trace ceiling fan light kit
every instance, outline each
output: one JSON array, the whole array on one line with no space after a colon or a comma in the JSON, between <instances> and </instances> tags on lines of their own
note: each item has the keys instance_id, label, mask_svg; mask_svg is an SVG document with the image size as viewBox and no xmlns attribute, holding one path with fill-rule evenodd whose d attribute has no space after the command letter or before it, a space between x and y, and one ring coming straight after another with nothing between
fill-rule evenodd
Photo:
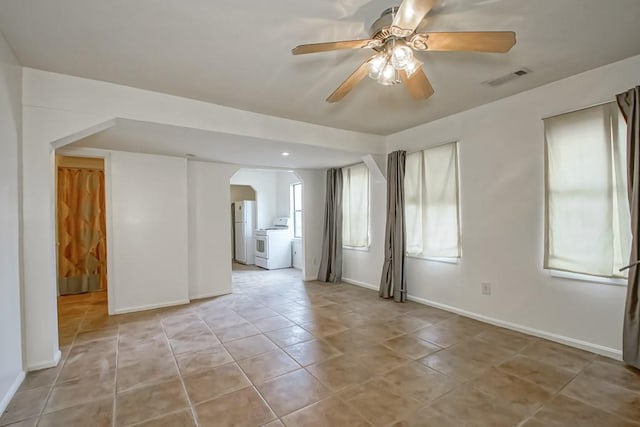
<instances>
[{"instance_id":1,"label":"ceiling fan light kit","mask_svg":"<svg viewBox=\"0 0 640 427\"><path fill-rule=\"evenodd\" d=\"M437 0L403 0L399 7L386 9L370 28L371 39L355 40L299 45L291 51L295 55L346 49L355 49L370 48L378 52L366 60L327 98L327 102L337 102L346 96L364 77L368 76L383 85L390 85L404 83L412 97L417 100L430 98L434 91L423 69L423 63L416 58L414 51L460 51L504 53L509 51L515 43L515 33L510 31L480 32L441 32L415 33L416 29L435 4Z\"/></svg>"}]
</instances>

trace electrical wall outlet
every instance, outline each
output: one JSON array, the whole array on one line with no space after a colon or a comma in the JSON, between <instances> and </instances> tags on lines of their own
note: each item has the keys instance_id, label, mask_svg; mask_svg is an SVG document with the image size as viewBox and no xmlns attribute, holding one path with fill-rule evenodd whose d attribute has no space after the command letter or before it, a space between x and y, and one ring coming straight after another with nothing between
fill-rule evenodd
<instances>
[{"instance_id":1,"label":"electrical wall outlet","mask_svg":"<svg viewBox=\"0 0 640 427\"><path fill-rule=\"evenodd\" d=\"M491 295L491 283L489 282L481 282L481 291L482 295Z\"/></svg>"}]
</instances>

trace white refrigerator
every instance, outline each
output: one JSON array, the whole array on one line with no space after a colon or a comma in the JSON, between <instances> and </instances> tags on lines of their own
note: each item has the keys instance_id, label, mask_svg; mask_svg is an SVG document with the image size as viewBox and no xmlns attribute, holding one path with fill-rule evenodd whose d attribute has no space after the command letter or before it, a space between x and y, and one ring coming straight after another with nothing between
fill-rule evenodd
<instances>
[{"instance_id":1,"label":"white refrigerator","mask_svg":"<svg viewBox=\"0 0 640 427\"><path fill-rule=\"evenodd\" d=\"M255 264L254 235L256 216L256 201L240 201L234 203L234 235L235 257L236 262L250 265Z\"/></svg>"}]
</instances>

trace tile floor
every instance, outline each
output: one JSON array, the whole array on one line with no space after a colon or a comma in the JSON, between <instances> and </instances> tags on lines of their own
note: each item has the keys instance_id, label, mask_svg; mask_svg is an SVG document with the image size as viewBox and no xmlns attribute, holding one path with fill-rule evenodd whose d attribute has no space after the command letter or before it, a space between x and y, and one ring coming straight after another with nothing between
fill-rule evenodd
<instances>
[{"instance_id":1,"label":"tile floor","mask_svg":"<svg viewBox=\"0 0 640 427\"><path fill-rule=\"evenodd\" d=\"M265 271L244 268L234 271L234 294L163 310L108 317L103 293L65 297L59 301L60 337L63 359L58 367L30 373L0 420L0 426L228 426L560 426L640 426L640 374L606 358L413 303L399 304L378 299L375 292L348 285L304 284L295 270Z\"/></svg>"}]
</instances>

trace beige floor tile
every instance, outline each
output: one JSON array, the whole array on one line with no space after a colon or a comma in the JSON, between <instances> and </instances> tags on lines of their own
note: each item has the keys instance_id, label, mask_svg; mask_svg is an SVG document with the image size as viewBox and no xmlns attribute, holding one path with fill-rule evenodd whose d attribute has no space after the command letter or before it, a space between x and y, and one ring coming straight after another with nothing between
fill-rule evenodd
<instances>
[{"instance_id":1,"label":"beige floor tile","mask_svg":"<svg viewBox=\"0 0 640 427\"><path fill-rule=\"evenodd\" d=\"M324 361L341 354L342 353L323 340L313 340L304 342L283 348L287 353L300 364L304 366Z\"/></svg>"},{"instance_id":2,"label":"beige floor tile","mask_svg":"<svg viewBox=\"0 0 640 427\"><path fill-rule=\"evenodd\" d=\"M417 362L413 362L386 373L382 377L396 393L406 395L418 400L423 403L427 403L443 395L454 388L457 384L454 380Z\"/></svg>"},{"instance_id":3,"label":"beige floor tile","mask_svg":"<svg viewBox=\"0 0 640 427\"><path fill-rule=\"evenodd\" d=\"M233 392L252 385L240 368L234 363L218 367L210 371L198 373L190 376L184 377L185 386L192 403L197 403L212 399L225 394Z\"/></svg>"},{"instance_id":4,"label":"beige floor tile","mask_svg":"<svg viewBox=\"0 0 640 427\"><path fill-rule=\"evenodd\" d=\"M36 427L37 423L40 419L38 417L34 417L28 419L6 425L6 427Z\"/></svg>"},{"instance_id":5,"label":"beige floor tile","mask_svg":"<svg viewBox=\"0 0 640 427\"><path fill-rule=\"evenodd\" d=\"M582 371L580 375L582 375L597 379L621 386L627 389L640 393L640 370L621 364L610 362L618 362L616 361L605 361L601 359L595 361Z\"/></svg>"},{"instance_id":6,"label":"beige floor tile","mask_svg":"<svg viewBox=\"0 0 640 427\"><path fill-rule=\"evenodd\" d=\"M266 307L262 307L260 308L244 310L238 310L237 313L242 317L247 320L251 322L265 318L277 316L279 314L274 311Z\"/></svg>"},{"instance_id":7,"label":"beige floor tile","mask_svg":"<svg viewBox=\"0 0 640 427\"><path fill-rule=\"evenodd\" d=\"M108 317L105 292L59 298L59 335L65 343L61 367L29 374L9 410L25 410L17 417L26 421L18 427L33 427L50 386L58 381L42 419L41 425L112 425L113 385L103 402L99 394L114 382L98 380L117 369L118 379L116 426L131 423L150 426L192 426L196 424L178 375L182 376L201 418L199 425L317 425L322 426L379 424L401 426L525 425L533 427L562 425L597 426L627 426L638 417L636 394L640 394L640 373L608 359L416 303L399 304L378 298L376 292L348 285L300 281L299 273L289 269L268 271L249 266L233 266L234 293L182 306ZM19 399L31 391L30 408L20 407ZM242 368L258 385L256 390ZM38 388L44 391L38 404ZM282 423L271 410L283 418Z\"/></svg>"},{"instance_id":8,"label":"beige floor tile","mask_svg":"<svg viewBox=\"0 0 640 427\"><path fill-rule=\"evenodd\" d=\"M428 406L422 409L421 409L416 412L406 415L404 419L392 425L391 427L453 427L458 425L451 419L442 414L435 412Z\"/></svg>"},{"instance_id":9,"label":"beige floor tile","mask_svg":"<svg viewBox=\"0 0 640 427\"><path fill-rule=\"evenodd\" d=\"M586 404L562 395L558 395L549 402L535 415L534 419L542 425L555 427L568 426L591 427L629 427L638 426L616 416Z\"/></svg>"},{"instance_id":10,"label":"beige floor tile","mask_svg":"<svg viewBox=\"0 0 640 427\"><path fill-rule=\"evenodd\" d=\"M203 351L183 353L176 356L176 358L180 372L182 376L188 376L200 372L208 371L216 367L233 362L233 359L224 346L220 344Z\"/></svg>"},{"instance_id":11,"label":"beige floor tile","mask_svg":"<svg viewBox=\"0 0 640 427\"><path fill-rule=\"evenodd\" d=\"M279 315L279 316L270 317L257 320L253 321L253 324L261 331L266 333L267 332L294 326L293 322L284 317Z\"/></svg>"},{"instance_id":12,"label":"beige floor tile","mask_svg":"<svg viewBox=\"0 0 640 427\"><path fill-rule=\"evenodd\" d=\"M369 382L352 387L339 394L340 398L345 401L352 407L358 411L361 416L374 425L385 426L401 420L408 413L415 411L423 404L409 395L397 393L395 389L390 387L389 383L381 379L376 379Z\"/></svg>"},{"instance_id":13,"label":"beige floor tile","mask_svg":"<svg viewBox=\"0 0 640 427\"><path fill-rule=\"evenodd\" d=\"M252 324L247 322L248 323L244 323L217 330L215 334L222 343L239 339L261 334L260 330Z\"/></svg>"},{"instance_id":14,"label":"beige floor tile","mask_svg":"<svg viewBox=\"0 0 640 427\"><path fill-rule=\"evenodd\" d=\"M0 425L5 426L3 425L23 420L31 417L39 415L45 405L45 404L50 391L50 386L45 386L17 392L5 410L0 417Z\"/></svg>"},{"instance_id":15,"label":"beige floor tile","mask_svg":"<svg viewBox=\"0 0 640 427\"><path fill-rule=\"evenodd\" d=\"M173 351L176 355L188 352L200 351L209 349L215 345L220 344L220 340L208 330L207 332L194 336L190 336L182 338L174 338L169 340L169 342Z\"/></svg>"},{"instance_id":16,"label":"beige floor tile","mask_svg":"<svg viewBox=\"0 0 640 427\"><path fill-rule=\"evenodd\" d=\"M108 397L100 400L71 407L58 411L45 414L41 417L38 426L41 427L85 427L89 426L94 427L111 427L113 414L113 397Z\"/></svg>"},{"instance_id":17,"label":"beige floor tile","mask_svg":"<svg viewBox=\"0 0 640 427\"><path fill-rule=\"evenodd\" d=\"M441 398L435 401L431 406L432 409L443 414L454 422L454 425L467 425L493 427L507 426L510 427L514 426L526 418L517 413L508 403L486 394L471 388L462 386L455 389Z\"/></svg>"},{"instance_id":18,"label":"beige floor tile","mask_svg":"<svg viewBox=\"0 0 640 427\"><path fill-rule=\"evenodd\" d=\"M267 380L283 374L300 368L300 365L283 351L279 349L274 351L238 361L238 364L252 382L257 385Z\"/></svg>"},{"instance_id":19,"label":"beige floor tile","mask_svg":"<svg viewBox=\"0 0 640 427\"><path fill-rule=\"evenodd\" d=\"M303 369L299 369L263 383L257 387L259 391L273 410L279 416L283 416L296 410L316 402L326 397L331 393L329 389L324 386L313 376Z\"/></svg>"},{"instance_id":20,"label":"beige floor tile","mask_svg":"<svg viewBox=\"0 0 640 427\"><path fill-rule=\"evenodd\" d=\"M531 415L547 401L551 398L552 394L544 389L534 384L504 372L497 369L492 369L470 383L471 386L479 390L506 402L516 411L523 416Z\"/></svg>"},{"instance_id":21,"label":"beige floor tile","mask_svg":"<svg viewBox=\"0 0 640 427\"><path fill-rule=\"evenodd\" d=\"M61 361L56 367L33 371L27 373L23 382L20 388L20 392L21 391L44 386L52 386L56 379L62 367L63 363Z\"/></svg>"},{"instance_id":22,"label":"beige floor tile","mask_svg":"<svg viewBox=\"0 0 640 427\"><path fill-rule=\"evenodd\" d=\"M478 334L476 338L481 341L516 352L520 351L535 341L536 338L510 330L496 327L489 329Z\"/></svg>"},{"instance_id":23,"label":"beige floor tile","mask_svg":"<svg viewBox=\"0 0 640 427\"><path fill-rule=\"evenodd\" d=\"M363 366L361 359L351 356L341 355L319 363L308 366L305 368L320 381L334 391L365 382L371 378L371 372Z\"/></svg>"},{"instance_id":24,"label":"beige floor tile","mask_svg":"<svg viewBox=\"0 0 640 427\"><path fill-rule=\"evenodd\" d=\"M275 351L278 347L266 337L262 334L225 343L224 345L229 353L237 360L247 358L271 351Z\"/></svg>"},{"instance_id":25,"label":"beige floor tile","mask_svg":"<svg viewBox=\"0 0 640 427\"><path fill-rule=\"evenodd\" d=\"M147 360L121 367L119 366L117 370L117 388L118 392L126 391L135 387L139 387L163 381L167 381L178 377L178 371L173 357L169 355Z\"/></svg>"},{"instance_id":26,"label":"beige floor tile","mask_svg":"<svg viewBox=\"0 0 640 427\"><path fill-rule=\"evenodd\" d=\"M354 410L338 399L332 397L306 407L282 418L282 420L287 427L365 427L371 425Z\"/></svg>"},{"instance_id":27,"label":"beige floor tile","mask_svg":"<svg viewBox=\"0 0 640 427\"><path fill-rule=\"evenodd\" d=\"M106 398L113 398L115 391L115 370L110 370L94 375L79 378L65 382L57 383L52 390L46 406L44 412L48 413Z\"/></svg>"},{"instance_id":28,"label":"beige floor tile","mask_svg":"<svg viewBox=\"0 0 640 427\"><path fill-rule=\"evenodd\" d=\"M314 339L314 336L299 326L295 325L293 326L264 333L268 338L280 347L285 347Z\"/></svg>"},{"instance_id":29,"label":"beige floor tile","mask_svg":"<svg viewBox=\"0 0 640 427\"><path fill-rule=\"evenodd\" d=\"M188 403L181 383L178 379L143 387L117 394L116 407L116 424L122 426L134 424L188 407Z\"/></svg>"},{"instance_id":30,"label":"beige floor tile","mask_svg":"<svg viewBox=\"0 0 640 427\"><path fill-rule=\"evenodd\" d=\"M275 419L275 415L252 386L217 398L198 405L195 408L200 426L238 426L255 427L263 425Z\"/></svg>"},{"instance_id":31,"label":"beige floor tile","mask_svg":"<svg viewBox=\"0 0 640 427\"><path fill-rule=\"evenodd\" d=\"M579 375L567 386L562 390L562 394L571 398L585 402L604 410L614 413L629 420L640 422L640 393L619 386L599 379L582 375Z\"/></svg>"},{"instance_id":32,"label":"beige floor tile","mask_svg":"<svg viewBox=\"0 0 640 427\"><path fill-rule=\"evenodd\" d=\"M364 368L375 374L381 374L384 372L394 369L411 361L412 360L380 344L366 347L357 352L349 353L352 355L359 358Z\"/></svg>"},{"instance_id":33,"label":"beige floor tile","mask_svg":"<svg viewBox=\"0 0 640 427\"><path fill-rule=\"evenodd\" d=\"M523 350L521 354L536 360L576 373L588 365L596 356L595 354L549 341L545 340L538 340Z\"/></svg>"},{"instance_id":34,"label":"beige floor tile","mask_svg":"<svg viewBox=\"0 0 640 427\"><path fill-rule=\"evenodd\" d=\"M79 344L95 341L113 338L118 335L118 326L112 326L106 328L83 332L80 332L76 337L76 343Z\"/></svg>"},{"instance_id":35,"label":"beige floor tile","mask_svg":"<svg viewBox=\"0 0 640 427\"><path fill-rule=\"evenodd\" d=\"M441 323L439 324L431 325L413 332L413 335L419 338L430 342L442 347L449 347L475 335L475 334L453 324L447 324Z\"/></svg>"},{"instance_id":36,"label":"beige floor tile","mask_svg":"<svg viewBox=\"0 0 640 427\"><path fill-rule=\"evenodd\" d=\"M411 359L417 359L440 350L441 350L441 347L418 338L414 336L407 335L403 335L384 341L382 344L390 349Z\"/></svg>"},{"instance_id":37,"label":"beige floor tile","mask_svg":"<svg viewBox=\"0 0 640 427\"><path fill-rule=\"evenodd\" d=\"M186 409L178 412L173 413L166 415L135 425L137 427L195 427L196 425L194 421L191 409Z\"/></svg>"},{"instance_id":38,"label":"beige floor tile","mask_svg":"<svg viewBox=\"0 0 640 427\"><path fill-rule=\"evenodd\" d=\"M418 361L426 366L450 377L458 381L468 381L481 375L489 369L491 365L485 362L480 362L473 359L472 354L460 354L449 349L445 349L427 356Z\"/></svg>"},{"instance_id":39,"label":"beige floor tile","mask_svg":"<svg viewBox=\"0 0 640 427\"><path fill-rule=\"evenodd\" d=\"M523 356L519 355L499 365L499 369L507 373L531 382L539 386L552 393L559 391L563 387L573 378L574 374L572 372Z\"/></svg>"},{"instance_id":40,"label":"beige floor tile","mask_svg":"<svg viewBox=\"0 0 640 427\"><path fill-rule=\"evenodd\" d=\"M317 338L322 338L326 336L338 333L344 331L348 329L345 325L330 319L322 319L320 320L306 323L302 323L300 326L309 332Z\"/></svg>"},{"instance_id":41,"label":"beige floor tile","mask_svg":"<svg viewBox=\"0 0 640 427\"><path fill-rule=\"evenodd\" d=\"M326 337L325 341L327 342L337 349L344 353L359 351L363 348L368 347L379 342L375 338L357 332L352 329Z\"/></svg>"}]
</instances>

